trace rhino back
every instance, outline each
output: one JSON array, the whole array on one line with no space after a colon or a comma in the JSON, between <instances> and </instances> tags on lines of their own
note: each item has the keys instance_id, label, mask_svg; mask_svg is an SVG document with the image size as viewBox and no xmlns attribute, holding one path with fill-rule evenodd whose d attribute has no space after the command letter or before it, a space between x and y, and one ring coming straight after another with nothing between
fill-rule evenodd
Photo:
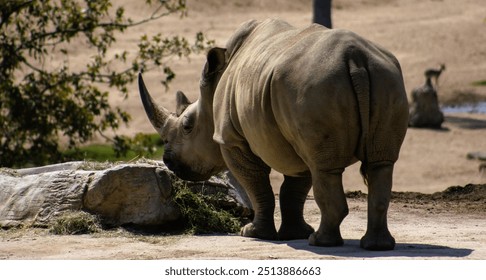
<instances>
[{"instance_id":1,"label":"rhino back","mask_svg":"<svg viewBox=\"0 0 486 280\"><path fill-rule=\"evenodd\" d=\"M398 63L392 55L375 45L348 31L326 29L316 25L300 30L279 21L271 20L262 23L255 28L232 58L218 86L215 100L218 104L214 109L218 113L215 122L215 136L221 143L230 144L241 142L247 142L254 153L274 169L288 175L304 174L313 164L321 164L326 161L329 169L344 167L356 161L355 152L359 144L360 128L358 107L347 66L348 52L358 50L362 59L366 61L369 72L377 72L370 76L371 84L380 84L382 78L401 79ZM394 104L397 97L389 92L397 91L401 94L400 84L397 90L389 89L372 95L375 104L383 103ZM386 106L379 105L375 113L386 114ZM387 88L396 86L391 81ZM315 157L320 158L320 163L316 163Z\"/></svg>"},{"instance_id":2,"label":"rhino back","mask_svg":"<svg viewBox=\"0 0 486 280\"><path fill-rule=\"evenodd\" d=\"M281 45L285 43L286 38L295 36L298 30L282 21L268 20L255 27L252 33L248 35L243 43L235 44L233 38L229 40L229 46L239 45L238 52L230 48L229 52L233 54L230 62L218 85L214 100L215 132L214 139L221 144L230 145L238 145L242 143L248 143L253 152L274 169L288 175L301 175L307 172L307 167L281 132L272 112L269 86L272 79L273 68L277 63L277 55L281 50ZM277 161L278 158L285 158L285 161Z\"/></svg>"}]
</instances>

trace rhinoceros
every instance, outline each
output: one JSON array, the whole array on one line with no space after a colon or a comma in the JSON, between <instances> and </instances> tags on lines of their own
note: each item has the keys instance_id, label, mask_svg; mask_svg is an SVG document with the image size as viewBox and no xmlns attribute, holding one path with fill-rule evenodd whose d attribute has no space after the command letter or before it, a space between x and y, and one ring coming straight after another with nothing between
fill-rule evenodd
<instances>
[{"instance_id":1,"label":"rhinoceros","mask_svg":"<svg viewBox=\"0 0 486 280\"><path fill-rule=\"evenodd\" d=\"M390 52L350 31L328 29L315 24L303 29L296 28L283 21L273 19L263 21L249 21L241 25L223 48L216 47L209 50L200 82L200 98L192 104L182 92L177 92L177 109L175 114L155 104L139 74L139 88L143 105L152 124L165 142L164 162L179 178L196 181L205 180L227 168L245 189L254 208L254 220L242 228L240 235L268 240L310 239L308 244L318 246L338 246L344 244L339 225L349 212L342 184L342 173L346 167L361 160L360 172L368 186L368 221L367 230L360 243L361 247L370 250L392 250L396 242L387 227L387 214L391 193L393 169L408 127L408 104L399 62ZM303 218L303 207L311 187L321 212L320 226L316 232ZM271 168L285 175L279 197L282 220L278 233L274 223L275 198L269 179Z\"/></svg>"}]
</instances>

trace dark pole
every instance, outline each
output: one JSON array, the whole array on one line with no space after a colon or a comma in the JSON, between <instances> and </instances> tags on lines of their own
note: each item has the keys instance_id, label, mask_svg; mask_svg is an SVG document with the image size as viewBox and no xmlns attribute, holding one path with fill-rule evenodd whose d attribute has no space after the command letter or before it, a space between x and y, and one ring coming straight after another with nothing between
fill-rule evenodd
<instances>
[{"instance_id":1,"label":"dark pole","mask_svg":"<svg viewBox=\"0 0 486 280\"><path fill-rule=\"evenodd\" d=\"M332 28L331 13L331 4L332 0L313 0L313 23L317 23L329 28Z\"/></svg>"}]
</instances>

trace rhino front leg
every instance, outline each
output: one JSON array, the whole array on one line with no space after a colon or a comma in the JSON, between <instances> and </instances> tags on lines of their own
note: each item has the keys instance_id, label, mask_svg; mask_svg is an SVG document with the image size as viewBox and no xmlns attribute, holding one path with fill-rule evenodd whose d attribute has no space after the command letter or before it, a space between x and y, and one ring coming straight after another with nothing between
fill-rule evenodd
<instances>
[{"instance_id":1,"label":"rhino front leg","mask_svg":"<svg viewBox=\"0 0 486 280\"><path fill-rule=\"evenodd\" d=\"M281 187L279 197L282 219L282 223L278 232L279 240L307 239L314 231L314 229L304 221L303 213L304 205L309 191L312 185L312 177L295 177L285 176L284 181Z\"/></svg>"},{"instance_id":2,"label":"rhino front leg","mask_svg":"<svg viewBox=\"0 0 486 280\"><path fill-rule=\"evenodd\" d=\"M275 240L278 238L274 222L275 199L273 191L271 186L269 177L270 169L261 159L253 154L247 145L243 146L225 147L221 148L223 157L229 169L246 191L251 201L254 212L254 218L252 222L244 226L241 231L241 235L247 237L251 237L269 240Z\"/></svg>"},{"instance_id":3,"label":"rhino front leg","mask_svg":"<svg viewBox=\"0 0 486 280\"><path fill-rule=\"evenodd\" d=\"M344 244L340 231L340 224L349 212L342 184L342 173L345 169L338 169L338 170L314 172L313 177L314 194L315 200L321 211L321 220L319 229L309 237L309 245L330 247L331 246L340 246Z\"/></svg>"},{"instance_id":4,"label":"rhino front leg","mask_svg":"<svg viewBox=\"0 0 486 280\"><path fill-rule=\"evenodd\" d=\"M368 177L369 190L368 201L368 216L367 231L361 240L361 247L368 250L392 250L395 245L395 240L389 232L387 224L387 212L391 196L392 180L393 168L394 164L391 162L380 162L371 164L370 163L367 171Z\"/></svg>"}]
</instances>

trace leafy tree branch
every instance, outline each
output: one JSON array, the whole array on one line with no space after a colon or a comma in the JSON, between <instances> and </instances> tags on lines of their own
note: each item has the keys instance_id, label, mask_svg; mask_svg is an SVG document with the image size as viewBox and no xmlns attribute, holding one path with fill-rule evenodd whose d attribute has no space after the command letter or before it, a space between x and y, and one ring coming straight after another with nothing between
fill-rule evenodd
<instances>
[{"instance_id":1,"label":"leafy tree branch","mask_svg":"<svg viewBox=\"0 0 486 280\"><path fill-rule=\"evenodd\" d=\"M115 92L128 95L128 87L135 79L138 72L156 68L162 70L165 76L161 83L167 87L176 75L167 63L173 57L185 57L204 50L214 43L198 32L192 41L180 36L164 37L161 33L154 36L141 35L137 52L124 51L108 56L110 49L117 40L117 36L129 29L171 15L185 16L186 0L146 0L153 11L149 16L135 21L125 16L124 7L113 7L110 0L8 0L0 2L0 166L13 167L42 164L64 160L61 150L65 148L73 149L90 140L96 134L104 135L107 130L116 130L121 124L130 122L129 114L109 104L108 97ZM70 62L71 46L81 43L92 52L84 65L72 67ZM117 136L111 139L121 155L132 144L127 137Z\"/></svg>"}]
</instances>

